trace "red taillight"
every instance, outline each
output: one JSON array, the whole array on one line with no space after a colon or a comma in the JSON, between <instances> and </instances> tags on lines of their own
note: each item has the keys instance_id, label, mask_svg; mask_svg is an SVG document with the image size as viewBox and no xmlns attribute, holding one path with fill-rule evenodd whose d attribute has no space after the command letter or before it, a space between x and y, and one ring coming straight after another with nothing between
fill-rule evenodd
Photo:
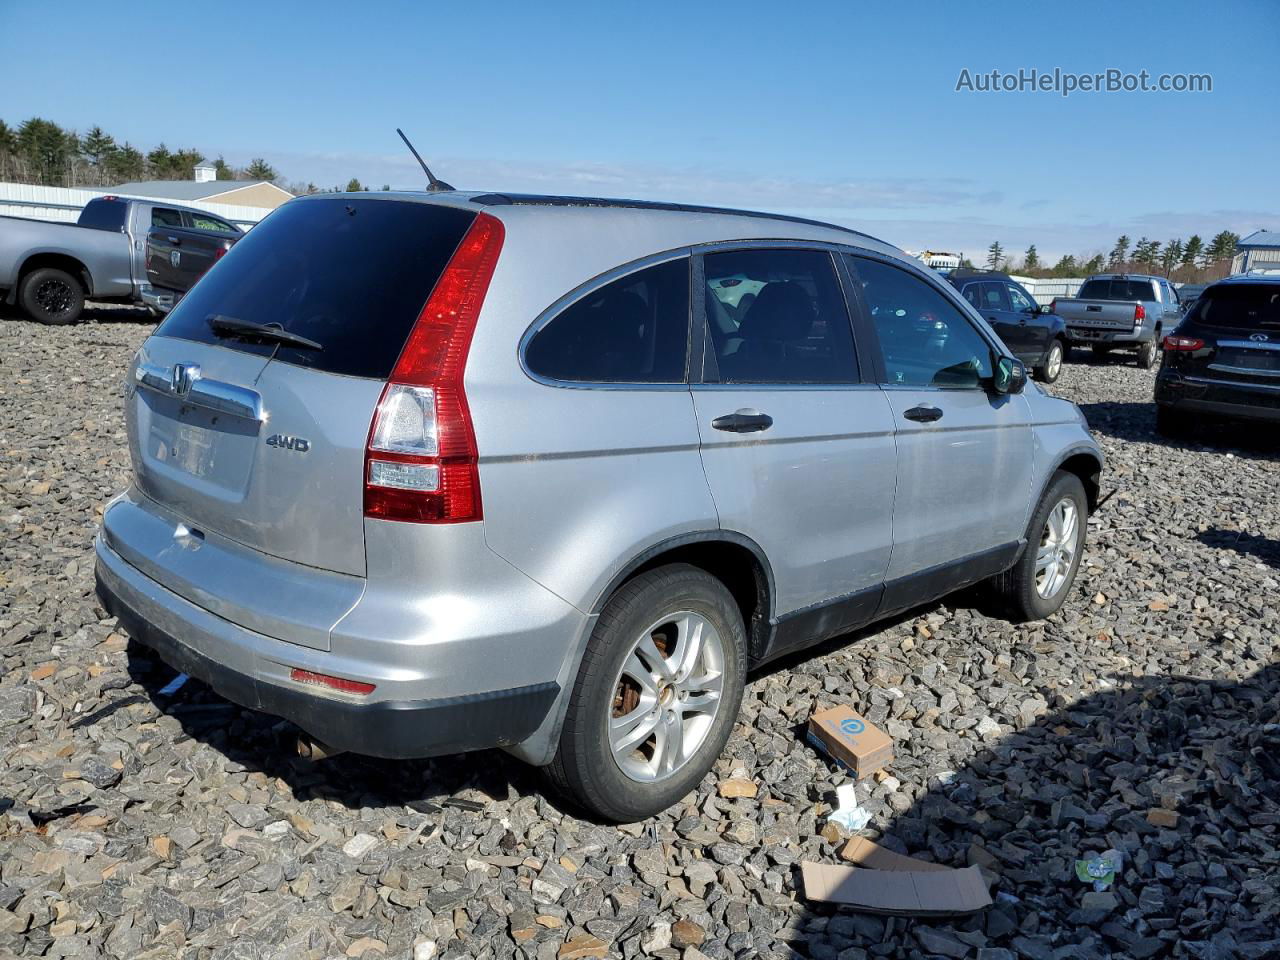
<instances>
[{"instance_id":1,"label":"red taillight","mask_svg":"<svg viewBox=\"0 0 1280 960\"><path fill-rule=\"evenodd\" d=\"M368 517L422 523L448 523L480 520L482 516L476 441L463 387L463 375L474 328L505 238L502 223L489 214L478 214L438 281L409 336L383 393L371 424L365 463L364 515Z\"/></svg>"},{"instance_id":2,"label":"red taillight","mask_svg":"<svg viewBox=\"0 0 1280 960\"><path fill-rule=\"evenodd\" d=\"M1146 314L1145 307L1140 303L1135 306L1134 315L1134 319L1135 323L1145 320Z\"/></svg>"},{"instance_id":3,"label":"red taillight","mask_svg":"<svg viewBox=\"0 0 1280 960\"><path fill-rule=\"evenodd\" d=\"M1057 301L1055 297L1050 304L1050 314L1056 314L1056 309Z\"/></svg>"},{"instance_id":4,"label":"red taillight","mask_svg":"<svg viewBox=\"0 0 1280 960\"><path fill-rule=\"evenodd\" d=\"M296 668L290 670L290 679L297 682L322 686L345 693L364 695L371 693L376 688L374 684L346 679Z\"/></svg>"},{"instance_id":5,"label":"red taillight","mask_svg":"<svg viewBox=\"0 0 1280 960\"><path fill-rule=\"evenodd\" d=\"M232 245L230 241L224 241L216 247L215 247L213 259L215 263L222 258L231 248Z\"/></svg>"},{"instance_id":6,"label":"red taillight","mask_svg":"<svg viewBox=\"0 0 1280 960\"><path fill-rule=\"evenodd\" d=\"M1194 351L1204 348L1204 340L1197 338L1185 337L1174 335L1164 337L1163 346L1166 351L1176 352L1179 351Z\"/></svg>"}]
</instances>

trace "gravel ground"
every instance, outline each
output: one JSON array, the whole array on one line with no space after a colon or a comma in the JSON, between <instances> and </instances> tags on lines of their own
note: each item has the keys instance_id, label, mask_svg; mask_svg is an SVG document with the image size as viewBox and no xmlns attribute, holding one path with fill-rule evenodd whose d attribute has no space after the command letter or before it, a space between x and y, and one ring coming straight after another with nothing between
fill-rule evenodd
<instances>
[{"instance_id":1,"label":"gravel ground","mask_svg":"<svg viewBox=\"0 0 1280 960\"><path fill-rule=\"evenodd\" d=\"M91 541L105 501L126 484L128 460L119 404L122 369L151 326L100 310L94 323L63 330L10 320L0 330L0 954L136 958L523 957L840 957L1280 956L1280 616L1276 597L1280 564L1277 450L1251 431L1216 432L1173 445L1154 438L1150 373L1119 362L1070 364L1054 390L1082 404L1110 459L1104 484L1116 494L1090 524L1087 560L1064 611L1047 622L1014 628L957 598L753 677L739 726L715 772L682 805L647 823L617 829L578 820L543 791L537 773L498 753L397 764L344 756L312 765L290 757L289 725L227 705L194 680L169 697L159 692L173 675L104 619L92 593ZM858 788L875 817L864 834L905 853L986 870L996 901L983 915L955 921L887 919L806 904L796 877L800 859L836 862L841 839L825 817L841 774L803 742L800 726L815 707L849 699L896 738L899 756L887 774ZM1098 893L1075 878L1072 861L1114 848L1125 867L1111 889Z\"/></svg>"}]
</instances>

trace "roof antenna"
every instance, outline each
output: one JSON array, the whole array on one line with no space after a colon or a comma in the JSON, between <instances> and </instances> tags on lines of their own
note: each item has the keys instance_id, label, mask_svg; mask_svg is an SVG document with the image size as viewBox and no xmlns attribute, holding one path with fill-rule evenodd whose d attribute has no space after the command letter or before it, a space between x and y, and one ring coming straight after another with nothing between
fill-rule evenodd
<instances>
[{"instance_id":1,"label":"roof antenna","mask_svg":"<svg viewBox=\"0 0 1280 960\"><path fill-rule=\"evenodd\" d=\"M427 192L454 192L454 187L436 178L407 137L399 127L396 131L422 167L428 179Z\"/></svg>"}]
</instances>

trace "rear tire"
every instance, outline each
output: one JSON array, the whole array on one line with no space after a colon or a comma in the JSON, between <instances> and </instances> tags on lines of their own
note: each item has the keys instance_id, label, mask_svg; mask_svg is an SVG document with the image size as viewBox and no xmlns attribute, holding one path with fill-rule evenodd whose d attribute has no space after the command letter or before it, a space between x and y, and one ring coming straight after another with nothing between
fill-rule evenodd
<instances>
[{"instance_id":1,"label":"rear tire","mask_svg":"<svg viewBox=\"0 0 1280 960\"><path fill-rule=\"evenodd\" d=\"M1158 346L1157 341L1153 340L1141 344L1138 350L1137 357L1137 366L1141 369L1150 369L1155 365L1158 354Z\"/></svg>"},{"instance_id":2,"label":"rear tire","mask_svg":"<svg viewBox=\"0 0 1280 960\"><path fill-rule=\"evenodd\" d=\"M1084 550L1088 503L1083 484L1075 474L1057 471L1033 514L1026 533L1027 543L1019 559L1011 569L995 577L992 583L1011 620L1021 622L1046 618L1060 609L1070 592Z\"/></svg>"},{"instance_id":3,"label":"rear tire","mask_svg":"<svg viewBox=\"0 0 1280 960\"><path fill-rule=\"evenodd\" d=\"M63 325L75 322L83 310L85 299L85 291L78 280L66 272L57 268L45 267L33 271L23 279L18 298L23 310L34 320L49 325Z\"/></svg>"},{"instance_id":4,"label":"rear tire","mask_svg":"<svg viewBox=\"0 0 1280 960\"><path fill-rule=\"evenodd\" d=\"M589 640L570 698L556 756L546 771L556 788L588 811L612 822L632 822L662 811L695 789L724 749L741 705L747 658L745 630L737 604L725 585L699 568L681 563L646 571L622 586L606 605ZM632 678L643 673L654 674L649 687Z\"/></svg>"},{"instance_id":5,"label":"rear tire","mask_svg":"<svg viewBox=\"0 0 1280 960\"><path fill-rule=\"evenodd\" d=\"M1034 377L1041 382L1048 383L1053 383L1059 378L1066 355L1066 350L1061 339L1056 338L1051 342L1042 364L1034 369Z\"/></svg>"}]
</instances>

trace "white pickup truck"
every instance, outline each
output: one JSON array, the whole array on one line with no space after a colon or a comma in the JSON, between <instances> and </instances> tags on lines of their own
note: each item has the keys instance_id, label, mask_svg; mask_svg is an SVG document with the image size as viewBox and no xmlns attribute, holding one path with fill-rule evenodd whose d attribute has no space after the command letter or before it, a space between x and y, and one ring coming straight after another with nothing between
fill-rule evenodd
<instances>
[{"instance_id":1,"label":"white pickup truck","mask_svg":"<svg viewBox=\"0 0 1280 960\"><path fill-rule=\"evenodd\" d=\"M1089 277L1080 288L1077 297L1054 299L1051 311L1064 319L1071 346L1089 344L1096 353L1103 354L1117 348L1137 350L1137 366L1146 370L1155 364L1163 336L1176 326L1181 316L1178 296L1166 278L1152 275L1104 274Z\"/></svg>"},{"instance_id":2,"label":"white pickup truck","mask_svg":"<svg viewBox=\"0 0 1280 960\"><path fill-rule=\"evenodd\" d=\"M75 225L13 217L0 217L0 299L19 306L31 318L47 324L68 324L78 319L86 299L143 305L159 313L166 312L243 234L243 230L208 212L156 201L107 196L88 201Z\"/></svg>"}]
</instances>

